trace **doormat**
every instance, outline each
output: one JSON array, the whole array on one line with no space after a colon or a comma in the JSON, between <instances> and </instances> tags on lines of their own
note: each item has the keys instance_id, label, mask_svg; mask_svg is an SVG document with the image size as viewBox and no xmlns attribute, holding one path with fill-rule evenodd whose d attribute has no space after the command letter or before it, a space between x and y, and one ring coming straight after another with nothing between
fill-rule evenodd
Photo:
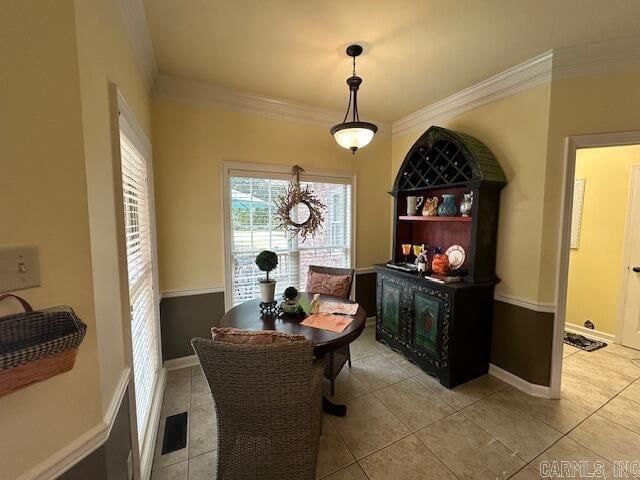
<instances>
[{"instance_id":1,"label":"doormat","mask_svg":"<svg viewBox=\"0 0 640 480\"><path fill-rule=\"evenodd\" d=\"M187 411L179 414L173 415L166 418L161 454L164 455L186 447L187 437L187 420L188 416Z\"/></svg>"},{"instance_id":2,"label":"doormat","mask_svg":"<svg viewBox=\"0 0 640 480\"><path fill-rule=\"evenodd\" d=\"M571 333L569 332L565 332L564 337L564 343L575 347L585 351L590 352L606 347L607 343L590 339L582 335Z\"/></svg>"}]
</instances>

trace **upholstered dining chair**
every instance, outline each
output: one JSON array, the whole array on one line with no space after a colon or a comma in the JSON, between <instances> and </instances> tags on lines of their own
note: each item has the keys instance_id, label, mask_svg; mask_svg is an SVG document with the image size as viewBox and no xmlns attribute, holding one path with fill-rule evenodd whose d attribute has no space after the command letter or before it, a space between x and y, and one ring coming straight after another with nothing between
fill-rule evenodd
<instances>
[{"instance_id":1,"label":"upholstered dining chair","mask_svg":"<svg viewBox=\"0 0 640 480\"><path fill-rule=\"evenodd\" d=\"M355 271L354 269L310 265L306 291L309 293L316 293L336 295L345 298L350 298L352 290ZM331 396L335 396L335 380L346 362L351 368L351 358L349 344L340 349L326 355L325 362L325 370L324 375L330 382ZM333 277L333 281L329 280L325 276Z\"/></svg>"},{"instance_id":2,"label":"upholstered dining chair","mask_svg":"<svg viewBox=\"0 0 640 480\"><path fill-rule=\"evenodd\" d=\"M314 480L322 423L322 364L314 361L312 344L302 336L273 332L234 331L236 329L214 329L214 340L195 338L190 341L197 355L213 396L218 424L217 433L218 439L217 480L244 480L249 479L270 480L293 479ZM230 335L226 330L234 330Z\"/></svg>"}]
</instances>

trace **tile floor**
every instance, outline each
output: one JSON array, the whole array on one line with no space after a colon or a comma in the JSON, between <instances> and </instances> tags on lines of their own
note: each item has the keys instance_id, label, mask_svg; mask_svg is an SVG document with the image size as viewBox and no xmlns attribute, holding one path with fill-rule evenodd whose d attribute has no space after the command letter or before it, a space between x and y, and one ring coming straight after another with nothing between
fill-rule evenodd
<instances>
[{"instance_id":1,"label":"tile floor","mask_svg":"<svg viewBox=\"0 0 640 480\"><path fill-rule=\"evenodd\" d=\"M633 478L628 472L614 472L613 460L640 461L640 360L640 352L615 345L590 353L565 345L562 400L547 400L529 396L488 375L449 391L403 357L375 341L373 327L367 327L364 333L352 346L353 368L345 367L337 380L335 401L348 404L348 415L342 418L325 416L316 476L325 480L407 480L506 479L523 480L540 479L540 463L556 460L587 460L593 470L596 461L604 467L604 476L588 478ZM215 480L216 435L212 400L199 366L169 372L158 435L152 480ZM187 448L161 457L160 452L165 416L189 410L189 433Z\"/></svg>"}]
</instances>

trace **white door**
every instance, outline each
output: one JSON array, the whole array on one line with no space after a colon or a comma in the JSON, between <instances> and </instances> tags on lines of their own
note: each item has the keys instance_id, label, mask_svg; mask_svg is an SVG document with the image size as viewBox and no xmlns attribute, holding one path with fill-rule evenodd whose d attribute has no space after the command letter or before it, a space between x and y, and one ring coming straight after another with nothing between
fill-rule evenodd
<instances>
[{"instance_id":1,"label":"white door","mask_svg":"<svg viewBox=\"0 0 640 480\"><path fill-rule=\"evenodd\" d=\"M640 350L640 219L640 165L634 165L632 169L632 179L629 198L629 205L627 235L625 253L625 267L623 285L624 294L623 309L623 323L621 343L626 346Z\"/></svg>"}]
</instances>

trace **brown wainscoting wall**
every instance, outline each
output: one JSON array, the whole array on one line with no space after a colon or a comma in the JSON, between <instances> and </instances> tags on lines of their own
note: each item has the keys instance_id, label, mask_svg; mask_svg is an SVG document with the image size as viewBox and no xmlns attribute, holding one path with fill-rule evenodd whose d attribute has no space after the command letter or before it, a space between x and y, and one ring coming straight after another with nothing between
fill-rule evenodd
<instances>
[{"instance_id":1,"label":"brown wainscoting wall","mask_svg":"<svg viewBox=\"0 0 640 480\"><path fill-rule=\"evenodd\" d=\"M546 386L550 386L550 379L554 318L554 313L539 312L522 307L496 300L494 304L494 318L493 327L491 363L531 383Z\"/></svg>"},{"instance_id":2,"label":"brown wainscoting wall","mask_svg":"<svg viewBox=\"0 0 640 480\"><path fill-rule=\"evenodd\" d=\"M552 313L539 312L500 301L494 301L494 312L491 363L531 383L546 386L550 384L551 355L554 317ZM193 355L190 340L194 337L209 337L211 327L216 326L224 313L224 292L211 293L167 298L163 298L160 306L162 335L163 359L168 360ZM375 317L376 287L376 272L368 272L356 275L356 300L365 310L368 317Z\"/></svg>"},{"instance_id":3,"label":"brown wainscoting wall","mask_svg":"<svg viewBox=\"0 0 640 480\"><path fill-rule=\"evenodd\" d=\"M217 326L225 311L223 292L217 292L193 295L163 298L160 304L160 314L163 360L167 360L194 355L190 340L195 337L210 338L212 327Z\"/></svg>"},{"instance_id":4,"label":"brown wainscoting wall","mask_svg":"<svg viewBox=\"0 0 640 480\"><path fill-rule=\"evenodd\" d=\"M376 272L368 272L366 273L361 273L356 275L356 281L355 285L356 291L356 300L366 312L367 317L375 317L376 313Z\"/></svg>"},{"instance_id":5,"label":"brown wainscoting wall","mask_svg":"<svg viewBox=\"0 0 640 480\"><path fill-rule=\"evenodd\" d=\"M59 477L58 480L104 480L127 479L127 460L131 447L131 437L129 407L128 392L125 392L109 437L104 444Z\"/></svg>"},{"instance_id":6,"label":"brown wainscoting wall","mask_svg":"<svg viewBox=\"0 0 640 480\"><path fill-rule=\"evenodd\" d=\"M224 292L209 293L162 298L160 305L161 331L162 338L163 360L168 360L193 355L190 340L195 337L209 338L211 327L219 325L219 321L225 311ZM356 300L365 310L368 316L375 316L375 298L376 278L375 271L356 275Z\"/></svg>"}]
</instances>

